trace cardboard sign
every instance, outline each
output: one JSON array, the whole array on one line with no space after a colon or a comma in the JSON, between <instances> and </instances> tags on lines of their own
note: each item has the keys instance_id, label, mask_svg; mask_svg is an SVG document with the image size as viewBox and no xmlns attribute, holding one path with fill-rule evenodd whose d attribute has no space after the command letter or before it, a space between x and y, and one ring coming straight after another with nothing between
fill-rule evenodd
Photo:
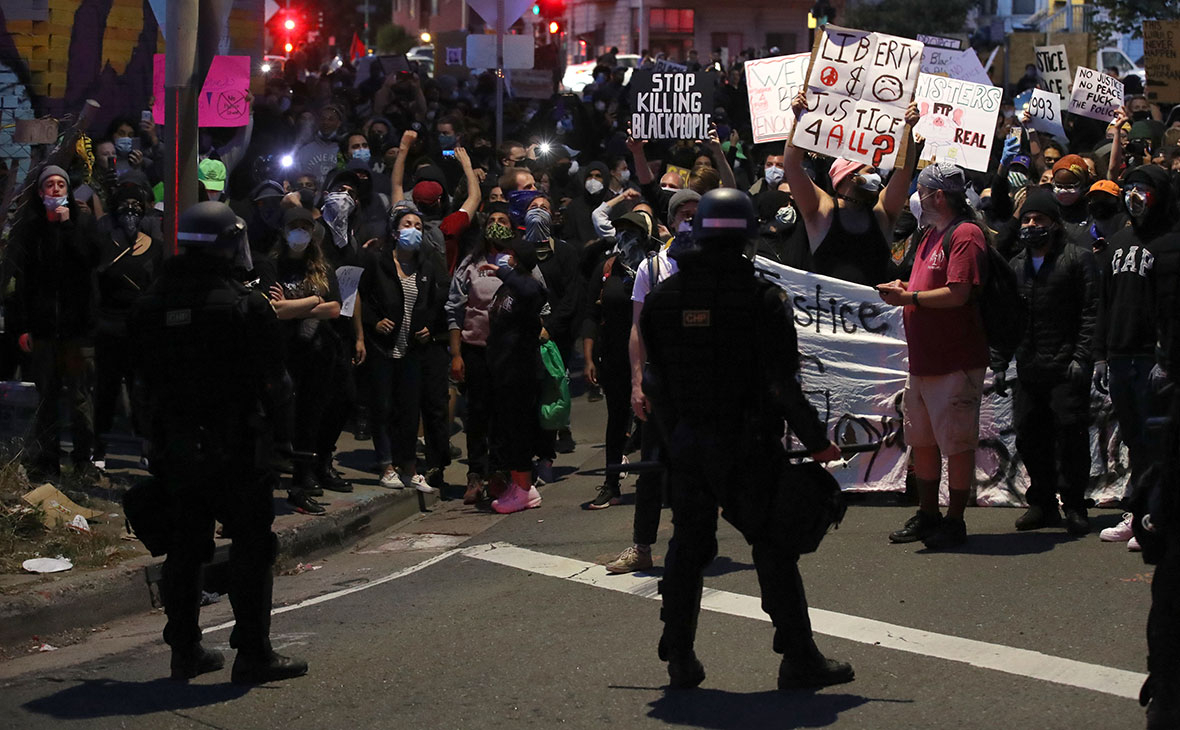
<instances>
[{"instance_id":1,"label":"cardboard sign","mask_svg":"<svg viewBox=\"0 0 1180 730\"><path fill-rule=\"evenodd\" d=\"M923 57L921 71L928 74L943 76L979 84L991 85L991 81L974 50L969 48L961 51L926 46L923 51Z\"/></svg>"},{"instance_id":2,"label":"cardboard sign","mask_svg":"<svg viewBox=\"0 0 1180 730\"><path fill-rule=\"evenodd\" d=\"M755 144L772 141L789 139L794 117L791 107L792 100L805 86L810 54L800 53L791 55L746 61L745 68L749 103Z\"/></svg>"},{"instance_id":3,"label":"cardboard sign","mask_svg":"<svg viewBox=\"0 0 1180 730\"><path fill-rule=\"evenodd\" d=\"M386 77L393 76L399 73L409 73L411 70L408 59L404 54L377 57L383 72Z\"/></svg>"},{"instance_id":4,"label":"cardboard sign","mask_svg":"<svg viewBox=\"0 0 1180 730\"><path fill-rule=\"evenodd\" d=\"M832 157L842 157L878 167L894 167L905 131L904 113L917 85L923 49L922 43L905 38L827 25L819 35L813 50L806 90L807 108L794 127L791 139L795 146Z\"/></svg>"},{"instance_id":5,"label":"cardboard sign","mask_svg":"<svg viewBox=\"0 0 1180 730\"><path fill-rule=\"evenodd\" d=\"M928 162L950 162L965 168L984 172L988 169L1002 94L1002 88L928 74L920 74L915 96L922 117L912 131L926 140L920 160Z\"/></svg>"},{"instance_id":6,"label":"cardboard sign","mask_svg":"<svg viewBox=\"0 0 1180 730\"><path fill-rule=\"evenodd\" d=\"M1124 102L1124 94L1123 85L1121 81L1098 71L1082 67L1077 68L1068 109L1070 113L1108 122L1113 121Z\"/></svg>"},{"instance_id":7,"label":"cardboard sign","mask_svg":"<svg viewBox=\"0 0 1180 730\"><path fill-rule=\"evenodd\" d=\"M249 56L215 56L198 97L198 124L203 127L239 127L247 124L250 117L250 105L247 99L250 83L251 60ZM153 100L152 115L156 124L165 124L165 55L155 54L153 60Z\"/></svg>"},{"instance_id":8,"label":"cardboard sign","mask_svg":"<svg viewBox=\"0 0 1180 730\"><path fill-rule=\"evenodd\" d=\"M344 317L353 317L360 279L364 271L363 267L355 266L342 266L336 269L337 281L342 303L340 313Z\"/></svg>"},{"instance_id":9,"label":"cardboard sign","mask_svg":"<svg viewBox=\"0 0 1180 730\"><path fill-rule=\"evenodd\" d=\"M516 98L549 100L555 92L555 85L552 71L548 69L539 69L537 70L518 70L509 72L510 85L512 94Z\"/></svg>"},{"instance_id":10,"label":"cardboard sign","mask_svg":"<svg viewBox=\"0 0 1180 730\"><path fill-rule=\"evenodd\" d=\"M1068 100L1071 78L1065 45L1054 45L1052 46L1038 46L1034 47L1037 68L1042 80L1043 88L1058 95L1064 103Z\"/></svg>"},{"instance_id":11,"label":"cardboard sign","mask_svg":"<svg viewBox=\"0 0 1180 730\"><path fill-rule=\"evenodd\" d=\"M1143 62L1146 76L1145 93L1149 100L1158 103L1180 103L1180 21L1144 21L1143 26L1144 56Z\"/></svg>"},{"instance_id":12,"label":"cardboard sign","mask_svg":"<svg viewBox=\"0 0 1180 730\"><path fill-rule=\"evenodd\" d=\"M962 41L958 39L946 38L924 34L916 34L916 39L924 45L927 49L934 47L958 51L962 49Z\"/></svg>"},{"instance_id":13,"label":"cardboard sign","mask_svg":"<svg viewBox=\"0 0 1180 730\"><path fill-rule=\"evenodd\" d=\"M634 138L652 140L660 139L685 140L706 139L713 105L713 82L702 72L656 72L652 70L635 70L631 78L632 98L631 134Z\"/></svg>"},{"instance_id":14,"label":"cardboard sign","mask_svg":"<svg viewBox=\"0 0 1180 730\"><path fill-rule=\"evenodd\" d=\"M670 164L667 164L665 172L671 172L677 174L681 179L683 187L687 187L690 174L689 169Z\"/></svg>"},{"instance_id":15,"label":"cardboard sign","mask_svg":"<svg viewBox=\"0 0 1180 730\"><path fill-rule=\"evenodd\" d=\"M1031 119L1030 126L1036 131L1049 134L1062 139L1066 137L1063 127L1060 99L1057 95L1041 89L1034 89L1026 107Z\"/></svg>"}]
</instances>

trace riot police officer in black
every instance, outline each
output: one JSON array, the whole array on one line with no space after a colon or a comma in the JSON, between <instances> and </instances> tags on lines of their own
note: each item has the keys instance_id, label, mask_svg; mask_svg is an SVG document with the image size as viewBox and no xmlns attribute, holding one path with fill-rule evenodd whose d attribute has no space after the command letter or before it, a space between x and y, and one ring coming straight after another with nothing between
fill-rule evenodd
<instances>
[{"instance_id":1,"label":"riot police officer in black","mask_svg":"<svg viewBox=\"0 0 1180 730\"><path fill-rule=\"evenodd\" d=\"M130 321L137 352L138 378L149 404L154 489L161 490L162 518L170 522L161 589L167 617L164 639L172 648L171 677L182 681L223 667L223 656L202 646L199 619L202 565L213 557L215 520L223 524L223 535L232 539L229 557L229 593L236 622L229 643L238 650L231 677L235 683L252 684L305 675L307 663L275 654L269 641L272 583L277 541L273 531L272 475L261 464L268 463L264 407L273 409L284 391L289 391L281 364L281 335L273 308L263 294L250 291L233 279L234 258L247 250L245 226L225 203L201 202L184 211L177 224L180 255L168 260L160 277L135 305Z\"/></svg>"},{"instance_id":2,"label":"riot police officer in black","mask_svg":"<svg viewBox=\"0 0 1180 730\"><path fill-rule=\"evenodd\" d=\"M801 390L795 328L782 290L756 277L753 265L742 253L757 234L755 210L748 195L735 189L716 189L702 197L692 228L699 248L678 257L679 271L649 293L640 321L650 366L644 388L667 443L668 489L675 525L661 585L663 633L658 647L674 689L699 686L706 674L693 649L706 565L715 557L718 506L750 543L762 594L762 605L775 626L774 651L783 654L778 680L779 689L826 686L853 680L852 666L825 658L814 644L797 555L773 536L784 528L768 524L769 506L779 488L786 458L782 443L784 419L818 463L840 459L840 450L827 439L825 426Z\"/></svg>"}]
</instances>

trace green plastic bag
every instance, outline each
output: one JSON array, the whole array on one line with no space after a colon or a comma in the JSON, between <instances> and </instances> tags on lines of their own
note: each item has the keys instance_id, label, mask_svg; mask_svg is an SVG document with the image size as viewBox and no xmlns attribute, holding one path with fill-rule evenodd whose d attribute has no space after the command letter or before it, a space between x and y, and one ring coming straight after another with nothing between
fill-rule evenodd
<instances>
[{"instance_id":1,"label":"green plastic bag","mask_svg":"<svg viewBox=\"0 0 1180 730\"><path fill-rule=\"evenodd\" d=\"M550 340L541 345L540 352L544 373L541 394L540 423L542 430L553 431L568 429L570 421L571 401L568 375L557 346Z\"/></svg>"}]
</instances>

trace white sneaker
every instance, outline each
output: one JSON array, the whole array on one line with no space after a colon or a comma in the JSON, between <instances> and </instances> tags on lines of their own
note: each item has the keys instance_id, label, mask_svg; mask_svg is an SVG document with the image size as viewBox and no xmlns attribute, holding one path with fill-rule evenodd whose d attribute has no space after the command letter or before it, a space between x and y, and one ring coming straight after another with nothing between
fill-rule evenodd
<instances>
[{"instance_id":1,"label":"white sneaker","mask_svg":"<svg viewBox=\"0 0 1180 730\"><path fill-rule=\"evenodd\" d=\"M101 472L105 472L106 467L106 463L105 458L100 458L92 460L92 465Z\"/></svg>"},{"instance_id":2,"label":"white sneaker","mask_svg":"<svg viewBox=\"0 0 1180 730\"><path fill-rule=\"evenodd\" d=\"M621 464L625 465L629 464L629 458L625 455L621 457ZM625 480L628 476L628 472L624 471L619 474L620 481Z\"/></svg>"},{"instance_id":3,"label":"white sneaker","mask_svg":"<svg viewBox=\"0 0 1180 730\"><path fill-rule=\"evenodd\" d=\"M381 476L379 482L381 486L392 489L401 489L406 486L395 470L391 469L387 469Z\"/></svg>"},{"instance_id":4,"label":"white sneaker","mask_svg":"<svg viewBox=\"0 0 1180 730\"><path fill-rule=\"evenodd\" d=\"M1133 532L1131 524L1133 517L1132 513L1124 513L1122 520L1118 525L1102 530L1099 535L1100 540L1112 542L1126 542L1133 538Z\"/></svg>"},{"instance_id":5,"label":"white sneaker","mask_svg":"<svg viewBox=\"0 0 1180 730\"><path fill-rule=\"evenodd\" d=\"M400 478L403 485L408 488L413 488L422 493L427 494L431 494L437 491L434 487L430 486L423 475L416 473L411 474L405 473L401 473Z\"/></svg>"},{"instance_id":6,"label":"white sneaker","mask_svg":"<svg viewBox=\"0 0 1180 730\"><path fill-rule=\"evenodd\" d=\"M1142 548L1136 537L1131 537L1127 544L1127 549L1132 552L1141 552Z\"/></svg>"}]
</instances>

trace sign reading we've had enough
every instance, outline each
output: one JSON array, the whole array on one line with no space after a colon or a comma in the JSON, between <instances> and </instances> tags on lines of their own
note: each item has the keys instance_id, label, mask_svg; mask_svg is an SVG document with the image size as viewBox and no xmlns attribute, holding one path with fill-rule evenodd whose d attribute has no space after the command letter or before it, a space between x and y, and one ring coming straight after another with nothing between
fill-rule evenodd
<instances>
[{"instance_id":1,"label":"sign reading we've had enough","mask_svg":"<svg viewBox=\"0 0 1180 730\"><path fill-rule=\"evenodd\" d=\"M792 100L805 86L810 53L796 54L748 61L744 64L754 140L754 144L789 139L794 117L792 109Z\"/></svg>"},{"instance_id":2,"label":"sign reading we've had enough","mask_svg":"<svg viewBox=\"0 0 1180 730\"><path fill-rule=\"evenodd\" d=\"M1095 70L1082 67L1077 67L1068 110L1071 114L1077 114L1099 120L1110 122L1115 118L1119 109L1124 104L1124 91L1122 81Z\"/></svg>"},{"instance_id":3,"label":"sign reading we've had enough","mask_svg":"<svg viewBox=\"0 0 1180 730\"><path fill-rule=\"evenodd\" d=\"M924 44L909 39L828 25L824 29L813 50L810 73L806 85L807 108L794 127L791 140L795 146L832 157L842 157L878 167L894 167L905 129L904 114L917 85Z\"/></svg>"},{"instance_id":4,"label":"sign reading we've had enough","mask_svg":"<svg viewBox=\"0 0 1180 730\"><path fill-rule=\"evenodd\" d=\"M657 72L649 70L635 70L631 78L632 99L631 134L636 139L678 139L694 140L707 138L713 102L713 84L711 78L703 72Z\"/></svg>"}]
</instances>

